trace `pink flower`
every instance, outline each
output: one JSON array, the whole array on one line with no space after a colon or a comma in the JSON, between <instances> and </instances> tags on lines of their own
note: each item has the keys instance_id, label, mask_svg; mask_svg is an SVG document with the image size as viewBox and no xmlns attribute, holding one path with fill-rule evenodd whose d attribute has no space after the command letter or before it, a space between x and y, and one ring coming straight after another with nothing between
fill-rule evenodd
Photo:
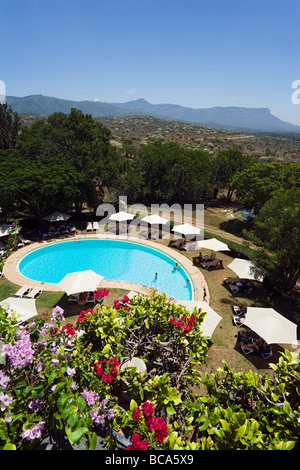
<instances>
[{"instance_id":1,"label":"pink flower","mask_svg":"<svg viewBox=\"0 0 300 470\"><path fill-rule=\"evenodd\" d=\"M135 408L133 415L133 420L138 421L140 418L141 412L139 408L137 408L139 407Z\"/></svg>"},{"instance_id":2,"label":"pink flower","mask_svg":"<svg viewBox=\"0 0 300 470\"><path fill-rule=\"evenodd\" d=\"M167 425L164 419L159 417L157 418L156 418L152 424L151 429L155 431L155 438L158 443L162 443L164 439L168 436L168 432L169 432Z\"/></svg>"},{"instance_id":3,"label":"pink flower","mask_svg":"<svg viewBox=\"0 0 300 470\"><path fill-rule=\"evenodd\" d=\"M139 434L135 433L131 438L132 445L129 446L125 449L128 450L147 450L148 448L148 441L141 441L141 437Z\"/></svg>"},{"instance_id":4,"label":"pink flower","mask_svg":"<svg viewBox=\"0 0 300 470\"><path fill-rule=\"evenodd\" d=\"M196 315L195 317L194 315L190 317L188 321L191 325L192 324L196 321Z\"/></svg>"},{"instance_id":5,"label":"pink flower","mask_svg":"<svg viewBox=\"0 0 300 470\"><path fill-rule=\"evenodd\" d=\"M148 417L153 415L154 409L154 404L150 402L146 401L141 406L145 417Z\"/></svg>"}]
</instances>

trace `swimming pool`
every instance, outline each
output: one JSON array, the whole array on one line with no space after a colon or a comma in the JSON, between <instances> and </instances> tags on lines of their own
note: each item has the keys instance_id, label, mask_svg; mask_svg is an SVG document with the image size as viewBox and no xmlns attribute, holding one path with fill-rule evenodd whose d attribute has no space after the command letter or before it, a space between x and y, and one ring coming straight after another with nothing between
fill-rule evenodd
<instances>
[{"instance_id":1,"label":"swimming pool","mask_svg":"<svg viewBox=\"0 0 300 470\"><path fill-rule=\"evenodd\" d=\"M108 240L90 239L88 240L76 240L51 243L46 246L32 251L23 257L18 264L18 269L23 276L33 280L49 283L58 283L67 273L91 269L104 277L104 279L134 282L158 289L179 300L193 300L192 280L183 267L179 264L178 269L173 269L177 260L168 256L160 250L138 243L120 240Z\"/></svg>"}]
</instances>

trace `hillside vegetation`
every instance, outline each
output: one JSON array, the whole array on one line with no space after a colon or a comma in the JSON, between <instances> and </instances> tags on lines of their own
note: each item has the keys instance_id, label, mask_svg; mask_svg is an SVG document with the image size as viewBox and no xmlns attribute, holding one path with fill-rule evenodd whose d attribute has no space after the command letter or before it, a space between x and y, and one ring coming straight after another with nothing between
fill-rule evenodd
<instances>
[{"instance_id":1,"label":"hillside vegetation","mask_svg":"<svg viewBox=\"0 0 300 470\"><path fill-rule=\"evenodd\" d=\"M300 161L300 136L294 135L282 135L246 134L233 131L202 126L198 125L146 116L119 116L115 117L99 117L93 118L111 130L112 134L111 142L119 149L128 150L126 146L131 145L138 147L142 144L149 143L159 139L165 142L170 141L174 141L185 147L207 150L211 155L215 155L219 151L233 146L245 153L250 154L256 157L261 161L269 162L276 161ZM48 119L44 116L31 114L25 114L20 116L23 125L30 125L38 119Z\"/></svg>"}]
</instances>

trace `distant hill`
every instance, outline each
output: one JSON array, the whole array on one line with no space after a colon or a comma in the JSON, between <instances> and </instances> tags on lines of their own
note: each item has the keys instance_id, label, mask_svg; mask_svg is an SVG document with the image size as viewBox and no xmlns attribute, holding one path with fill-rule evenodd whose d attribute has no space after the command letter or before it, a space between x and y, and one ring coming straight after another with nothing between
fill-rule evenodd
<instances>
[{"instance_id":1,"label":"distant hill","mask_svg":"<svg viewBox=\"0 0 300 470\"><path fill-rule=\"evenodd\" d=\"M79 109L86 113L96 117L131 116L150 116L196 124L222 129L227 129L244 132L291 133L300 134L300 127L281 120L273 115L268 108L223 107L203 108L195 109L178 105L166 104L152 104L143 99L140 99L123 103L108 103L96 101L73 101L39 95L33 95L22 98L10 96L6 98L7 104L11 105L12 109L20 114L32 114L47 115L57 112L69 113L72 107Z\"/></svg>"}]
</instances>

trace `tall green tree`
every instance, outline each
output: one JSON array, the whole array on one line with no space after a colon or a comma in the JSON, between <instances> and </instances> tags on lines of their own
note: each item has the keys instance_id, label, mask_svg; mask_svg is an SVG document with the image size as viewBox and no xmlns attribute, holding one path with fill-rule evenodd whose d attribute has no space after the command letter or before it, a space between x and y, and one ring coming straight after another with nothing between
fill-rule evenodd
<instances>
[{"instance_id":1,"label":"tall green tree","mask_svg":"<svg viewBox=\"0 0 300 470\"><path fill-rule=\"evenodd\" d=\"M275 289L279 291L292 289L295 285L300 275L300 188L286 190L282 189L275 191L272 196L264 205L254 220L254 227L252 231L248 233L249 238L256 244L262 248L254 253L254 260L268 271L271 282Z\"/></svg>"},{"instance_id":2,"label":"tall green tree","mask_svg":"<svg viewBox=\"0 0 300 470\"><path fill-rule=\"evenodd\" d=\"M104 187L117 185L120 172L120 163L121 157L110 144L110 131L99 123L94 120L91 115L85 114L73 107L69 115L62 113L55 113L48 117L47 121L43 120L36 121L31 127L23 127L17 142L17 148L24 159L33 163L38 161L47 166L58 158L62 159L63 165L67 164L73 169L74 175L73 184L75 197L74 201L76 212L80 213L84 204L95 208L103 198Z\"/></svg>"},{"instance_id":3,"label":"tall green tree","mask_svg":"<svg viewBox=\"0 0 300 470\"><path fill-rule=\"evenodd\" d=\"M264 205L272 196L275 191L281 188L287 190L298 187L300 186L300 162L274 162L272 163L255 163L248 168L238 172L234 176L232 180L232 187L235 188L238 201L242 203L247 209L253 209L255 214L258 214L261 209Z\"/></svg>"},{"instance_id":4,"label":"tall green tree","mask_svg":"<svg viewBox=\"0 0 300 470\"><path fill-rule=\"evenodd\" d=\"M254 162L253 157L243 153L238 149L233 147L225 150L221 150L217 156L213 161L214 165L215 191L215 197L217 197L218 192L222 189L227 190L226 200L230 202L232 197L235 187L232 183L233 178L236 173L241 171L251 166Z\"/></svg>"},{"instance_id":5,"label":"tall green tree","mask_svg":"<svg viewBox=\"0 0 300 470\"><path fill-rule=\"evenodd\" d=\"M17 136L20 129L20 119L18 113L14 112L11 107L5 103L0 105L0 149L11 149L15 147L16 143Z\"/></svg>"}]
</instances>

